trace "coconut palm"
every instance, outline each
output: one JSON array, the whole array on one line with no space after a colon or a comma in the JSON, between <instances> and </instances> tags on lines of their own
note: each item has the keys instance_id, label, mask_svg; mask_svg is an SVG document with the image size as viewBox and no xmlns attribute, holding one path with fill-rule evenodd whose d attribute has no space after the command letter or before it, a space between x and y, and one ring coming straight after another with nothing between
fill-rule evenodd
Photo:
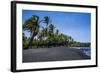
<instances>
[{"instance_id":1,"label":"coconut palm","mask_svg":"<svg viewBox=\"0 0 100 73\"><path fill-rule=\"evenodd\" d=\"M27 47L28 49L30 45L31 46L33 40L36 35L38 34L40 25L39 25L42 21L46 21L44 20L39 20L39 16L35 15L32 16L32 17L27 20L26 21L23 26L24 31L25 30L27 30L31 33L31 37L28 45Z\"/></svg>"},{"instance_id":2,"label":"coconut palm","mask_svg":"<svg viewBox=\"0 0 100 73\"><path fill-rule=\"evenodd\" d=\"M44 18L44 23L46 23L46 29L45 27L46 35L47 37L48 35L48 29L49 25L51 22L50 17L46 16Z\"/></svg>"},{"instance_id":3,"label":"coconut palm","mask_svg":"<svg viewBox=\"0 0 100 73\"><path fill-rule=\"evenodd\" d=\"M57 36L59 34L59 30L57 28L56 33Z\"/></svg>"},{"instance_id":4,"label":"coconut palm","mask_svg":"<svg viewBox=\"0 0 100 73\"><path fill-rule=\"evenodd\" d=\"M48 29L49 31L48 32L49 36L52 36L54 34L54 30L55 28L53 24L50 24Z\"/></svg>"},{"instance_id":5,"label":"coconut palm","mask_svg":"<svg viewBox=\"0 0 100 73\"><path fill-rule=\"evenodd\" d=\"M47 28L50 21L50 18L47 16L45 16L43 20L40 20L39 17L40 16L34 15L27 20L25 22L23 25L23 29L26 30L27 30L31 33L31 37L29 43L27 47L28 49L32 44L32 42L35 36L39 33L40 23L42 22L46 23L46 28ZM47 33L47 29L44 30L43 28L43 32L42 30L43 34L42 33L43 37L45 32L46 35L45 30ZM41 37L42 37L42 36L41 36Z\"/></svg>"},{"instance_id":6,"label":"coconut palm","mask_svg":"<svg viewBox=\"0 0 100 73\"><path fill-rule=\"evenodd\" d=\"M26 21L23 25L23 29L26 30L27 30L31 33L31 37L29 43L26 48L30 48L28 47L31 46L33 40L36 35L38 34L39 30L39 25L40 21L39 20L39 16L35 15L34 15L27 20Z\"/></svg>"},{"instance_id":7,"label":"coconut palm","mask_svg":"<svg viewBox=\"0 0 100 73\"><path fill-rule=\"evenodd\" d=\"M47 25L47 27L50 22L51 22L50 17L46 16L44 18L44 23L48 24Z\"/></svg>"},{"instance_id":8,"label":"coconut palm","mask_svg":"<svg viewBox=\"0 0 100 73\"><path fill-rule=\"evenodd\" d=\"M47 31L46 28L42 27L41 33L40 34L43 40L47 35Z\"/></svg>"}]
</instances>

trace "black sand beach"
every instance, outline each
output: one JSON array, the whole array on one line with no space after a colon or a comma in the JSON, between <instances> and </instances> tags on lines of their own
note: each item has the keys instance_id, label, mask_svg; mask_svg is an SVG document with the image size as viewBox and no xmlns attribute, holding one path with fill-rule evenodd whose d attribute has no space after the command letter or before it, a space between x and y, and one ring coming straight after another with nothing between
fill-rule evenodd
<instances>
[{"instance_id":1,"label":"black sand beach","mask_svg":"<svg viewBox=\"0 0 100 73\"><path fill-rule=\"evenodd\" d=\"M45 48L41 48L31 49L23 50L23 61L24 63L29 62L38 62L53 61L57 61L72 60L83 60L90 59L90 57L86 56L82 51L81 49L78 49L66 47L61 46L63 47L57 47Z\"/></svg>"}]
</instances>

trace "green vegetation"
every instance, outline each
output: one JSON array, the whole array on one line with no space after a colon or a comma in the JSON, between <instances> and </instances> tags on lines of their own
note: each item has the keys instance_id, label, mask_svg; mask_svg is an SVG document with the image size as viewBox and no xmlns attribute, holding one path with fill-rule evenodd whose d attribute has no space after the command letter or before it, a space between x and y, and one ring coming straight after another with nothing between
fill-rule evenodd
<instances>
[{"instance_id":1,"label":"green vegetation","mask_svg":"<svg viewBox=\"0 0 100 73\"><path fill-rule=\"evenodd\" d=\"M32 48L45 47L64 46L70 47L71 46L78 46L85 47L83 46L87 47L90 46L90 43L83 43L74 41L74 40L71 36L63 34L64 33L59 32L59 30L52 24L54 23L51 23L50 17L46 16L42 19L44 20L40 20L39 16L35 15L34 15L27 20L25 22L23 25L23 48L25 49ZM28 38L25 36L24 31L27 31L31 33L31 36ZM47 27L42 27L40 26L41 24L42 23Z\"/></svg>"}]
</instances>

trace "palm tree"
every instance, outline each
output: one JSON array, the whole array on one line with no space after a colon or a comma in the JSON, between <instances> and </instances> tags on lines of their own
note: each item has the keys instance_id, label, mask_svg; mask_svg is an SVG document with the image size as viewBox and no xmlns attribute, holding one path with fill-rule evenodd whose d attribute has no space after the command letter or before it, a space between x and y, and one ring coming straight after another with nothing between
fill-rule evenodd
<instances>
[{"instance_id":1,"label":"palm tree","mask_svg":"<svg viewBox=\"0 0 100 73\"><path fill-rule=\"evenodd\" d=\"M59 34L59 30L57 28L56 33L57 36Z\"/></svg>"},{"instance_id":2,"label":"palm tree","mask_svg":"<svg viewBox=\"0 0 100 73\"><path fill-rule=\"evenodd\" d=\"M64 35L64 45L67 46L68 46L69 40L69 36L68 35Z\"/></svg>"},{"instance_id":3,"label":"palm tree","mask_svg":"<svg viewBox=\"0 0 100 73\"><path fill-rule=\"evenodd\" d=\"M42 39L43 39L47 36L47 32L46 28L42 27L41 34Z\"/></svg>"},{"instance_id":4,"label":"palm tree","mask_svg":"<svg viewBox=\"0 0 100 73\"><path fill-rule=\"evenodd\" d=\"M39 20L39 16L35 15L34 15L27 20L26 21L23 25L23 29L25 30L29 30L27 31L31 32L31 37L29 43L26 48L29 48L32 44L32 42L35 36L38 34L39 30L39 25L40 21Z\"/></svg>"},{"instance_id":5,"label":"palm tree","mask_svg":"<svg viewBox=\"0 0 100 73\"><path fill-rule=\"evenodd\" d=\"M50 24L48 30L49 28L49 33L48 31L49 36L53 36L55 27L54 26L53 24Z\"/></svg>"},{"instance_id":6,"label":"palm tree","mask_svg":"<svg viewBox=\"0 0 100 73\"><path fill-rule=\"evenodd\" d=\"M68 45L71 46L73 44L74 40L71 36L68 36Z\"/></svg>"},{"instance_id":7,"label":"palm tree","mask_svg":"<svg viewBox=\"0 0 100 73\"><path fill-rule=\"evenodd\" d=\"M47 37L48 35L48 29L49 25L51 22L50 17L46 16L44 18L44 23L46 23L46 29L45 27L46 35Z\"/></svg>"},{"instance_id":8,"label":"palm tree","mask_svg":"<svg viewBox=\"0 0 100 73\"><path fill-rule=\"evenodd\" d=\"M23 26L24 31L25 30L29 30L27 31L31 32L31 37L29 43L26 48L30 48L28 47L32 45L32 42L35 36L38 34L39 30L39 17L35 15L34 15L26 21Z\"/></svg>"},{"instance_id":9,"label":"palm tree","mask_svg":"<svg viewBox=\"0 0 100 73\"><path fill-rule=\"evenodd\" d=\"M31 37L29 43L27 47L28 49L31 45L32 47L32 42L35 36L39 33L40 23L42 22L46 23L46 28L47 28L49 23L50 23L50 18L47 16L45 16L43 20L40 20L39 17L40 16L34 15L27 20L26 21L23 25L23 29L26 30L27 30L31 33ZM47 29L45 30L47 33ZM44 34L44 29L43 32ZM45 32L45 34L46 34L46 33ZM43 36L44 36L44 35L43 34ZM42 36L41 35L41 37L42 37Z\"/></svg>"},{"instance_id":10,"label":"palm tree","mask_svg":"<svg viewBox=\"0 0 100 73\"><path fill-rule=\"evenodd\" d=\"M46 16L44 18L44 23L48 24L47 25L47 27L50 22L51 22L50 17Z\"/></svg>"},{"instance_id":11,"label":"palm tree","mask_svg":"<svg viewBox=\"0 0 100 73\"><path fill-rule=\"evenodd\" d=\"M73 42L75 40L70 36L68 37L69 41L69 42Z\"/></svg>"}]
</instances>

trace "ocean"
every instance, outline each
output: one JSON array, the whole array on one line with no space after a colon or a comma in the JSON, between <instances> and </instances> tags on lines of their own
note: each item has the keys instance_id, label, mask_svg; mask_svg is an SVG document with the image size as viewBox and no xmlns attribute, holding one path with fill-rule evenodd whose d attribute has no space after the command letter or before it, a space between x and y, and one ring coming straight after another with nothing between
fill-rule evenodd
<instances>
[{"instance_id":1,"label":"ocean","mask_svg":"<svg viewBox=\"0 0 100 73\"><path fill-rule=\"evenodd\" d=\"M90 57L91 57L91 47L82 47L82 50L84 54Z\"/></svg>"}]
</instances>

